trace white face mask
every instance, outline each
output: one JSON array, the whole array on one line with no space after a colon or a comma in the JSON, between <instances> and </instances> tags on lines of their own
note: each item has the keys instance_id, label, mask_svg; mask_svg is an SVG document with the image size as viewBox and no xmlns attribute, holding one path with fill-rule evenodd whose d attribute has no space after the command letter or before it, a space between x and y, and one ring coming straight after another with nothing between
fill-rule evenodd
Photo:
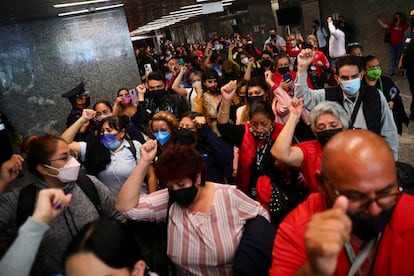
<instances>
[{"instance_id":1,"label":"white face mask","mask_svg":"<svg viewBox=\"0 0 414 276\"><path fill-rule=\"evenodd\" d=\"M67 183L72 182L77 180L81 164L74 157L70 157L70 160L61 168L56 168L45 164L42 166L59 171L57 175L47 174L49 176L57 178L63 183Z\"/></svg>"},{"instance_id":2,"label":"white face mask","mask_svg":"<svg viewBox=\"0 0 414 276\"><path fill-rule=\"evenodd\" d=\"M246 65L247 64L249 60L248 57L245 57L241 59L241 63Z\"/></svg>"}]
</instances>

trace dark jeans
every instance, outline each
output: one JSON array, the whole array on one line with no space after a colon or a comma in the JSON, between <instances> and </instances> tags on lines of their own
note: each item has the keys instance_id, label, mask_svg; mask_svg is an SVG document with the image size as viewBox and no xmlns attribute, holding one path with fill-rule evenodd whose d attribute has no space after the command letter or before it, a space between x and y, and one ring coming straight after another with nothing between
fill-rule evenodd
<instances>
[{"instance_id":1,"label":"dark jeans","mask_svg":"<svg viewBox=\"0 0 414 276\"><path fill-rule=\"evenodd\" d=\"M406 69L406 76L409 83L409 87L412 97L412 99L410 107L410 117L413 117L414 115L414 68L410 69Z\"/></svg>"},{"instance_id":2,"label":"dark jeans","mask_svg":"<svg viewBox=\"0 0 414 276\"><path fill-rule=\"evenodd\" d=\"M392 74L395 74L397 70L397 66L403 49L403 44L391 45L390 43L391 60L391 64Z\"/></svg>"}]
</instances>

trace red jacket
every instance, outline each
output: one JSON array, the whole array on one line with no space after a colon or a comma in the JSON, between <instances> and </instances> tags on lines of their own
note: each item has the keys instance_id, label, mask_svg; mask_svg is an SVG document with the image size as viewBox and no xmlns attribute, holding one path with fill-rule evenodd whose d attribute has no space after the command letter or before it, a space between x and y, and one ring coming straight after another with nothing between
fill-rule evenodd
<instances>
[{"instance_id":1,"label":"red jacket","mask_svg":"<svg viewBox=\"0 0 414 276\"><path fill-rule=\"evenodd\" d=\"M371 275L403 276L414 275L414 266L412 262L414 258L414 220L411 213L414 208L414 195L403 194L399 200L393 213L392 218L385 228L374 262ZM274 244L272 266L268 275L294 275L297 270L304 264L307 259L306 251L304 241L304 235L307 224L313 214L323 211L327 209L325 197L318 193L314 193L309 195L308 199L291 212L280 225ZM345 249L338 255L338 261L337 268L334 274L339 276L346 275L350 269L350 265L346 256ZM353 249L357 255L357 250Z\"/></svg>"},{"instance_id":2,"label":"red jacket","mask_svg":"<svg viewBox=\"0 0 414 276\"><path fill-rule=\"evenodd\" d=\"M256 141L250 130L249 132L250 125L248 121L245 125L245 131L239 151L239 160L237 174L236 179L237 187L246 194L250 194L248 190L250 182L250 167L256 156ZM273 143L281 131L283 125L276 123L274 123L274 128L271 139ZM270 151L271 147L270 145L267 149L267 151Z\"/></svg>"}]
</instances>

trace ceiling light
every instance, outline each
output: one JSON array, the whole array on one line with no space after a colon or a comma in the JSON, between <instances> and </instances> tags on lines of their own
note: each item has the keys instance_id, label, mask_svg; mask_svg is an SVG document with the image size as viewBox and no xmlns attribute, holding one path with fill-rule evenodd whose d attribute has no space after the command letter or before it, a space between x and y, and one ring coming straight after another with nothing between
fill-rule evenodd
<instances>
[{"instance_id":1,"label":"ceiling light","mask_svg":"<svg viewBox=\"0 0 414 276\"><path fill-rule=\"evenodd\" d=\"M86 1L76 2L60 4L54 4L53 7L56 8L70 7L72 6L85 5L97 3L108 2L112 0L92 0L90 1Z\"/></svg>"},{"instance_id":2,"label":"ceiling light","mask_svg":"<svg viewBox=\"0 0 414 276\"><path fill-rule=\"evenodd\" d=\"M59 13L58 16L65 16L79 14L91 12L105 10L120 7L124 6L124 4L116 4L114 5L105 6L101 7L97 7L92 9L91 8L74 11L69 12Z\"/></svg>"}]
</instances>

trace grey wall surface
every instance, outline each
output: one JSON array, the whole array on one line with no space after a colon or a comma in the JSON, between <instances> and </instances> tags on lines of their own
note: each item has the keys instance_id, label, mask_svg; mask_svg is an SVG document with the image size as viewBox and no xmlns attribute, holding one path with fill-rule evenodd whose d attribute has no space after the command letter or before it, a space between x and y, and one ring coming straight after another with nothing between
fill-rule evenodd
<instances>
[{"instance_id":1,"label":"grey wall surface","mask_svg":"<svg viewBox=\"0 0 414 276\"><path fill-rule=\"evenodd\" d=\"M69 101L60 95L71 89L83 80L91 94L92 103L98 100L104 99L113 103L116 92L120 87L133 88L140 82L138 70L126 20L123 9L109 11L68 18L58 18L34 21L11 25L0 26L0 93L0 108L9 118L14 127L24 135L32 134L39 135L46 133L59 134L65 129L65 122L71 108Z\"/></svg>"},{"instance_id":2,"label":"grey wall surface","mask_svg":"<svg viewBox=\"0 0 414 276\"><path fill-rule=\"evenodd\" d=\"M380 57L383 72L388 75L391 73L391 57L388 44L383 43L384 29L377 23L376 16L378 14L382 14L384 23L388 23L392 22L394 12L400 11L407 16L410 8L414 7L413 3L411 1L401 0L371 0L357 1L351 0L347 1L339 0L320 0L321 20L325 20L326 24L326 17L334 13L338 13L345 16L347 20L353 27L353 40L359 42L364 48L364 55L371 54Z\"/></svg>"}]
</instances>

